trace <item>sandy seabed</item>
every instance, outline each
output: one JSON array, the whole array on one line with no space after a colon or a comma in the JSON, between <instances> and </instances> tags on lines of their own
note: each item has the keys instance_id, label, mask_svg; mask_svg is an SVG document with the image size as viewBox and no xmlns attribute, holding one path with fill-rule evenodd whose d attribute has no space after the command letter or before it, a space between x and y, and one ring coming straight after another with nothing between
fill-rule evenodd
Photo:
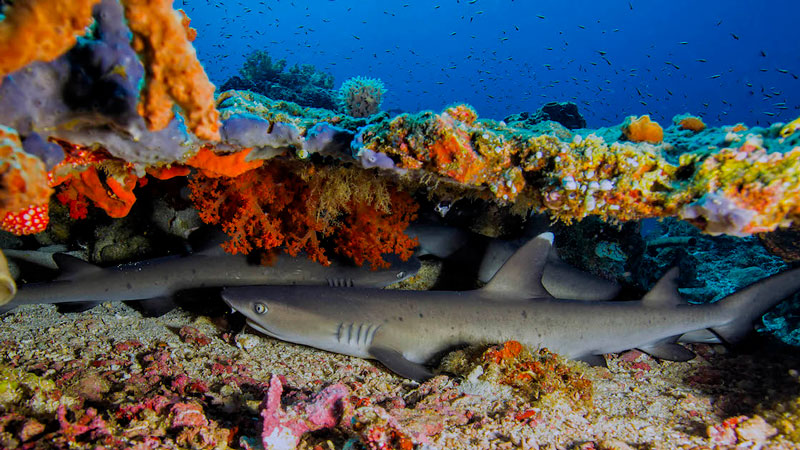
<instances>
[{"instance_id":1,"label":"sandy seabed","mask_svg":"<svg viewBox=\"0 0 800 450\"><path fill-rule=\"evenodd\" d=\"M479 380L442 375L420 385L391 374L378 363L283 342L256 334L253 330L231 333L226 318L211 318L177 309L159 318L147 318L123 303L105 303L83 313L60 314L53 306L26 306L2 317L0 329L0 447L15 448L262 448L266 444L280 449L268 436L270 430L294 430L300 448L549 449L800 448L762 419L775 423L775 416L762 412L799 397L798 357L767 351L731 354L720 346L693 345L698 357L687 363L657 361L637 351L608 356L608 368L583 368L594 387L592 408L577 408L566 396L552 395L538 403L517 395L507 387ZM335 406L325 400L334 386L345 391ZM281 395L280 404L264 401L267 391ZM294 445L291 435L279 445Z\"/></svg>"}]
</instances>

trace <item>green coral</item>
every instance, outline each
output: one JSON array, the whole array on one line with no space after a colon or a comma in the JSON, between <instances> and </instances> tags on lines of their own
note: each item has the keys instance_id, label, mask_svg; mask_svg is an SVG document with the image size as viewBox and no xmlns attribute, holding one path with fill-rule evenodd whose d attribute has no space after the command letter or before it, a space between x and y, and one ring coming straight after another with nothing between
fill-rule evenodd
<instances>
[{"instance_id":1,"label":"green coral","mask_svg":"<svg viewBox=\"0 0 800 450\"><path fill-rule=\"evenodd\" d=\"M53 381L39 376L21 369L4 366L0 366L0 406L4 409L9 410L21 408L37 415L42 414L51 414L55 412L59 404L60 396Z\"/></svg>"},{"instance_id":2,"label":"green coral","mask_svg":"<svg viewBox=\"0 0 800 450\"><path fill-rule=\"evenodd\" d=\"M248 55L244 64L240 71L242 77L258 85L266 81L271 81L277 78L279 74L283 71L287 64L286 59L281 59L273 62L272 58L265 50L257 50L252 52Z\"/></svg>"}]
</instances>

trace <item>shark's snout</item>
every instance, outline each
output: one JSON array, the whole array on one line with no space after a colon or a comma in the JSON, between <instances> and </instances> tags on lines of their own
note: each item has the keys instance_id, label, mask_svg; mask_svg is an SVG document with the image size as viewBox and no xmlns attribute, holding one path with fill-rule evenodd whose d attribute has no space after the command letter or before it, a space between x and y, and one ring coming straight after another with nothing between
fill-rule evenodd
<instances>
[{"instance_id":1,"label":"shark's snout","mask_svg":"<svg viewBox=\"0 0 800 450\"><path fill-rule=\"evenodd\" d=\"M244 313L244 309L247 302L239 295L235 292L236 288L224 288L221 293L222 300L234 311Z\"/></svg>"}]
</instances>

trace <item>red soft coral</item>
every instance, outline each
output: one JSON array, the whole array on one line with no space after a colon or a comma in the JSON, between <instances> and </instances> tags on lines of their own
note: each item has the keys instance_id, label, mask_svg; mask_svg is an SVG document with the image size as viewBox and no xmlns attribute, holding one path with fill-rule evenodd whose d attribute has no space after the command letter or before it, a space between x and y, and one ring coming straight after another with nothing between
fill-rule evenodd
<instances>
[{"instance_id":1,"label":"red soft coral","mask_svg":"<svg viewBox=\"0 0 800 450\"><path fill-rule=\"evenodd\" d=\"M319 197L297 173L283 163L270 161L262 167L235 177L211 178L197 173L190 179L191 197L203 221L210 224L219 224L232 239L224 243L223 248L226 252L247 254L255 249L272 250L284 244L286 252L294 256L304 251L310 259L326 265L330 262L320 241L335 234L335 251L351 258L360 265L369 260L373 268L388 267L389 263L381 257L386 253L397 253L404 260L411 256L416 243L402 232L415 216L417 207L409 195L395 190L391 194L391 213L385 212L366 202L351 202L343 218L336 213L321 210Z\"/></svg>"},{"instance_id":2,"label":"red soft coral","mask_svg":"<svg viewBox=\"0 0 800 450\"><path fill-rule=\"evenodd\" d=\"M255 248L268 251L286 243L288 253L295 255L302 250L306 251L310 258L323 264L330 264L318 242L316 234L324 228L323 224L313 219L307 199L309 195L308 190L299 178L275 164L268 164L261 168L249 171L236 177L211 178L201 175L196 175L190 179L191 197L203 221L210 224L221 224L223 231L232 238L222 246L226 252L248 254Z\"/></svg>"},{"instance_id":3,"label":"red soft coral","mask_svg":"<svg viewBox=\"0 0 800 450\"><path fill-rule=\"evenodd\" d=\"M404 232L410 222L416 218L417 205L407 193L392 189L391 194L391 212L387 213L379 210L372 205L364 203L355 203L351 205L352 213L344 219L342 227L335 235L336 252L351 258L358 266L369 260L373 269L386 268L390 265L381 255L388 253L396 253L403 260L408 260L417 244L417 239L408 237Z\"/></svg>"}]
</instances>

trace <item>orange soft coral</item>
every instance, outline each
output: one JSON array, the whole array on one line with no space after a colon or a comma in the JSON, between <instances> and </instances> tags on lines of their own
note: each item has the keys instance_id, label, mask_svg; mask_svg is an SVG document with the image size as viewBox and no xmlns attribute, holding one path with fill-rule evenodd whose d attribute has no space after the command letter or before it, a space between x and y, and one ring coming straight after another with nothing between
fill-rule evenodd
<instances>
[{"instance_id":1,"label":"orange soft coral","mask_svg":"<svg viewBox=\"0 0 800 450\"><path fill-rule=\"evenodd\" d=\"M657 122L651 121L649 115L644 115L640 117L630 116L622 126L622 130L624 138L633 142L649 142L655 144L660 143L663 139L663 129Z\"/></svg>"},{"instance_id":2,"label":"orange soft coral","mask_svg":"<svg viewBox=\"0 0 800 450\"><path fill-rule=\"evenodd\" d=\"M187 125L198 138L209 140L219 140L219 113L216 109L213 95L215 88L210 82L190 42L193 37L185 17L172 9L172 0L126 0L124 4L126 17L133 35L132 45L143 60L146 71L146 82L138 112L146 119L150 130L164 129L173 117L173 101L182 108Z\"/></svg>"},{"instance_id":3,"label":"orange soft coral","mask_svg":"<svg viewBox=\"0 0 800 450\"><path fill-rule=\"evenodd\" d=\"M64 53L76 43L77 36L84 34L92 19L92 7L100 0L29 0L15 2L6 10L7 16L0 23L0 60L0 83L4 76L21 68L34 61L50 61Z\"/></svg>"},{"instance_id":4,"label":"orange soft coral","mask_svg":"<svg viewBox=\"0 0 800 450\"><path fill-rule=\"evenodd\" d=\"M678 122L679 127L684 130L689 130L697 133L702 131L706 128L706 124L702 120L701 118L692 116L688 116L681 118Z\"/></svg>"},{"instance_id":5,"label":"orange soft coral","mask_svg":"<svg viewBox=\"0 0 800 450\"><path fill-rule=\"evenodd\" d=\"M46 228L48 223L47 206L52 190L48 185L47 173L43 162L37 158L24 152L18 134L12 129L0 125L0 229L20 235L37 233L42 231Z\"/></svg>"}]
</instances>

